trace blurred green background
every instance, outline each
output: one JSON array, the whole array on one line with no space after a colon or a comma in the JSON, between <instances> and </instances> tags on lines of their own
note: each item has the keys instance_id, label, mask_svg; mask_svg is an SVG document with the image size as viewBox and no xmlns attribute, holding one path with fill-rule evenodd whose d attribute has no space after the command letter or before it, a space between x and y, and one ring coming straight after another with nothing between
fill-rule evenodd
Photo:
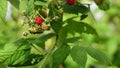
<instances>
[{"instance_id":1,"label":"blurred green background","mask_svg":"<svg viewBox=\"0 0 120 68\"><path fill-rule=\"evenodd\" d=\"M90 12L88 17L84 20L83 21L87 22L93 26L96 30L99 36L100 41L98 43L94 42L96 39L93 39L92 35L84 35L84 40L93 46L99 49L105 53L111 60L114 65L112 66L108 66L97 61L89 56L88 55L89 59L88 57L86 68L120 68L120 11L119 13L120 9L120 0L111 0L111 8L109 10L104 12L97 8L95 8L95 5L92 5L91 7L92 12ZM12 7L12 12L11 19L7 21L4 24L2 20L0 20L0 49L4 47L3 46L7 43L15 41L15 40L21 38L19 37L23 37L21 33L25 31L27 27L22 27L23 24L20 22L23 22L21 14L20 10L19 12L15 7ZM63 65L66 68L80 68L80 66L75 63L71 58L72 57L68 57ZM1 65L3 64L0 64L0 68L5 68L5 67ZM37 68L40 66L38 65L39 66L34 66L33 68ZM28 68L32 68L33 67L27 67ZM23 67L23 68L27 68L26 67ZM21 66L20 68L22 68Z\"/></svg>"}]
</instances>

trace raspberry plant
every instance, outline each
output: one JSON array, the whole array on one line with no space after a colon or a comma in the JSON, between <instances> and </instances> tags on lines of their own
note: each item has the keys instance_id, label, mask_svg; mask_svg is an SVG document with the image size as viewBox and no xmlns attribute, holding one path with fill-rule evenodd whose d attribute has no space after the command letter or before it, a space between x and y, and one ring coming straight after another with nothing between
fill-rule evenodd
<instances>
[{"instance_id":1,"label":"raspberry plant","mask_svg":"<svg viewBox=\"0 0 120 68\"><path fill-rule=\"evenodd\" d=\"M85 67L87 60L87 54L99 61L104 63L111 64L110 60L100 51L89 45L84 45L80 44L86 42L84 41L80 41L85 38L81 35L84 34L91 34L95 36L96 38L100 38L99 37L95 29L89 24L83 21L87 18L89 11L90 13L90 6L91 5L82 3L81 0L8 0L10 3L21 11L23 16L24 16L24 20L23 25L29 27L27 28L29 29L22 33L25 37L19 39L12 43L7 43L9 44L4 45L4 48L0 50L0 63L2 63L8 65L9 67L13 67L30 66L38 64L39 66L39 68L58 68L59 66L60 65L64 63L65 59L69 56L71 56L74 62L75 62L81 66L82 68L86 68ZM95 0L92 2L95 2L98 7L103 10L108 10L109 8L109 0ZM0 0L0 16L2 20L4 20L6 13L7 0ZM46 44L46 43L48 39L52 39L54 41L50 42L53 43L52 45L48 43ZM66 15L71 15L71 14L73 15L69 17ZM47 45L50 45L52 46L49 48ZM76 18L80 20L75 20ZM32 37L30 36L34 36L34 38ZM68 36L71 35L70 37ZM35 53L38 52L37 54Z\"/></svg>"}]
</instances>

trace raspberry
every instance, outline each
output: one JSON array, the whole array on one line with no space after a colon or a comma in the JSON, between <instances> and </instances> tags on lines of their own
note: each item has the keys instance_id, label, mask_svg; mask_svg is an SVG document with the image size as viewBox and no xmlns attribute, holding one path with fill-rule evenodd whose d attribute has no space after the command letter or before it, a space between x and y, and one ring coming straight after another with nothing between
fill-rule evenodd
<instances>
[{"instance_id":1,"label":"raspberry","mask_svg":"<svg viewBox=\"0 0 120 68\"><path fill-rule=\"evenodd\" d=\"M36 16L35 21L37 25L41 25L43 21L42 17L37 17Z\"/></svg>"},{"instance_id":2,"label":"raspberry","mask_svg":"<svg viewBox=\"0 0 120 68\"><path fill-rule=\"evenodd\" d=\"M67 4L70 5L74 5L75 4L75 0L66 0Z\"/></svg>"}]
</instances>

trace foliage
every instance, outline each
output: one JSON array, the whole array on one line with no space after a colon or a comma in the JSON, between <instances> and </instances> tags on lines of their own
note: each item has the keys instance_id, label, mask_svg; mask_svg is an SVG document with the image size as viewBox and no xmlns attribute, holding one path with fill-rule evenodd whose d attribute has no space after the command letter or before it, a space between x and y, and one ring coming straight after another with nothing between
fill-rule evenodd
<instances>
[{"instance_id":1,"label":"foliage","mask_svg":"<svg viewBox=\"0 0 120 68\"><path fill-rule=\"evenodd\" d=\"M7 42L7 44L3 43L0 43L1 50L0 51L0 63L6 64L7 66L12 67L30 66L34 65L39 64L39 68L57 68L64 63L66 59L70 55L73 60L73 61L80 65L83 68L85 68L86 67L87 57L88 59L87 54L99 61L102 62L112 65L110 60L105 56L105 54L89 45L80 45L83 43L90 43L86 41L84 39L85 34L90 35L91 35L98 39L99 37L97 32L95 28L91 25L88 23L82 21L85 19L86 19L90 11L90 6L85 4L83 4L78 0L75 1L77 2L73 5L70 5L66 3L68 1L62 0L47 0L49 1L43 0L7 0L16 8L20 11L19 13L24 16L23 24L26 28L23 27L23 31L25 31L23 34L25 37L19 39L14 42ZM0 1L0 17L3 21L5 18L7 5L7 1L6 0L1 0L3 1ZM94 1L98 6L100 9L104 10L108 10L109 8L109 0L94 0ZM40 25L37 25L35 22L35 18L40 16L43 20ZM54 39L55 40L51 42L46 45L46 41L47 43L49 39L50 41L53 37ZM51 47L47 49L48 45L52 46ZM17 30L22 32L21 28ZM6 26L9 23L5 23L5 28ZM71 17L70 17L66 15L71 15ZM63 18L66 17L66 19ZM78 19L80 20L75 20ZM55 44L50 44L53 43ZM1 46L2 44L2 48ZM37 51L37 55L36 53Z\"/></svg>"}]
</instances>

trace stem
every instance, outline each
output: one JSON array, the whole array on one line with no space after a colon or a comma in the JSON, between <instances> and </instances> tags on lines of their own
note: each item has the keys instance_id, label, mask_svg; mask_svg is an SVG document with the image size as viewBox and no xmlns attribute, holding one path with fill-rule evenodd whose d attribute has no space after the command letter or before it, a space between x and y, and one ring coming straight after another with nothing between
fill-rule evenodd
<instances>
[{"instance_id":1,"label":"stem","mask_svg":"<svg viewBox=\"0 0 120 68\"><path fill-rule=\"evenodd\" d=\"M32 48L33 46L36 50L44 55L47 53L41 48L37 48L37 46L33 44L32 43Z\"/></svg>"},{"instance_id":2,"label":"stem","mask_svg":"<svg viewBox=\"0 0 120 68\"><path fill-rule=\"evenodd\" d=\"M40 68L44 68L44 66L49 57L52 55L53 50L51 50L42 61L42 62L39 67Z\"/></svg>"},{"instance_id":3,"label":"stem","mask_svg":"<svg viewBox=\"0 0 120 68\"><path fill-rule=\"evenodd\" d=\"M90 14L91 18L90 16L92 22L95 23L97 22L92 12L90 10Z\"/></svg>"},{"instance_id":4,"label":"stem","mask_svg":"<svg viewBox=\"0 0 120 68\"><path fill-rule=\"evenodd\" d=\"M45 19L36 9L35 13L40 16L44 21Z\"/></svg>"},{"instance_id":5,"label":"stem","mask_svg":"<svg viewBox=\"0 0 120 68\"><path fill-rule=\"evenodd\" d=\"M48 59L51 55L52 57L53 52L56 50L55 47L57 43L58 37L58 35L56 35L56 40L55 44L51 50L50 50L46 56L42 61L39 67L40 68L44 68L44 66L46 62L47 60L48 62ZM50 64L50 68L52 68L52 64ZM51 60L51 62L52 62L52 61Z\"/></svg>"},{"instance_id":6,"label":"stem","mask_svg":"<svg viewBox=\"0 0 120 68\"><path fill-rule=\"evenodd\" d=\"M43 53L43 55L47 53L41 48L37 48L37 46L36 46L32 43L27 40L29 44L30 43L31 44L33 48L35 48L38 52Z\"/></svg>"}]
</instances>

